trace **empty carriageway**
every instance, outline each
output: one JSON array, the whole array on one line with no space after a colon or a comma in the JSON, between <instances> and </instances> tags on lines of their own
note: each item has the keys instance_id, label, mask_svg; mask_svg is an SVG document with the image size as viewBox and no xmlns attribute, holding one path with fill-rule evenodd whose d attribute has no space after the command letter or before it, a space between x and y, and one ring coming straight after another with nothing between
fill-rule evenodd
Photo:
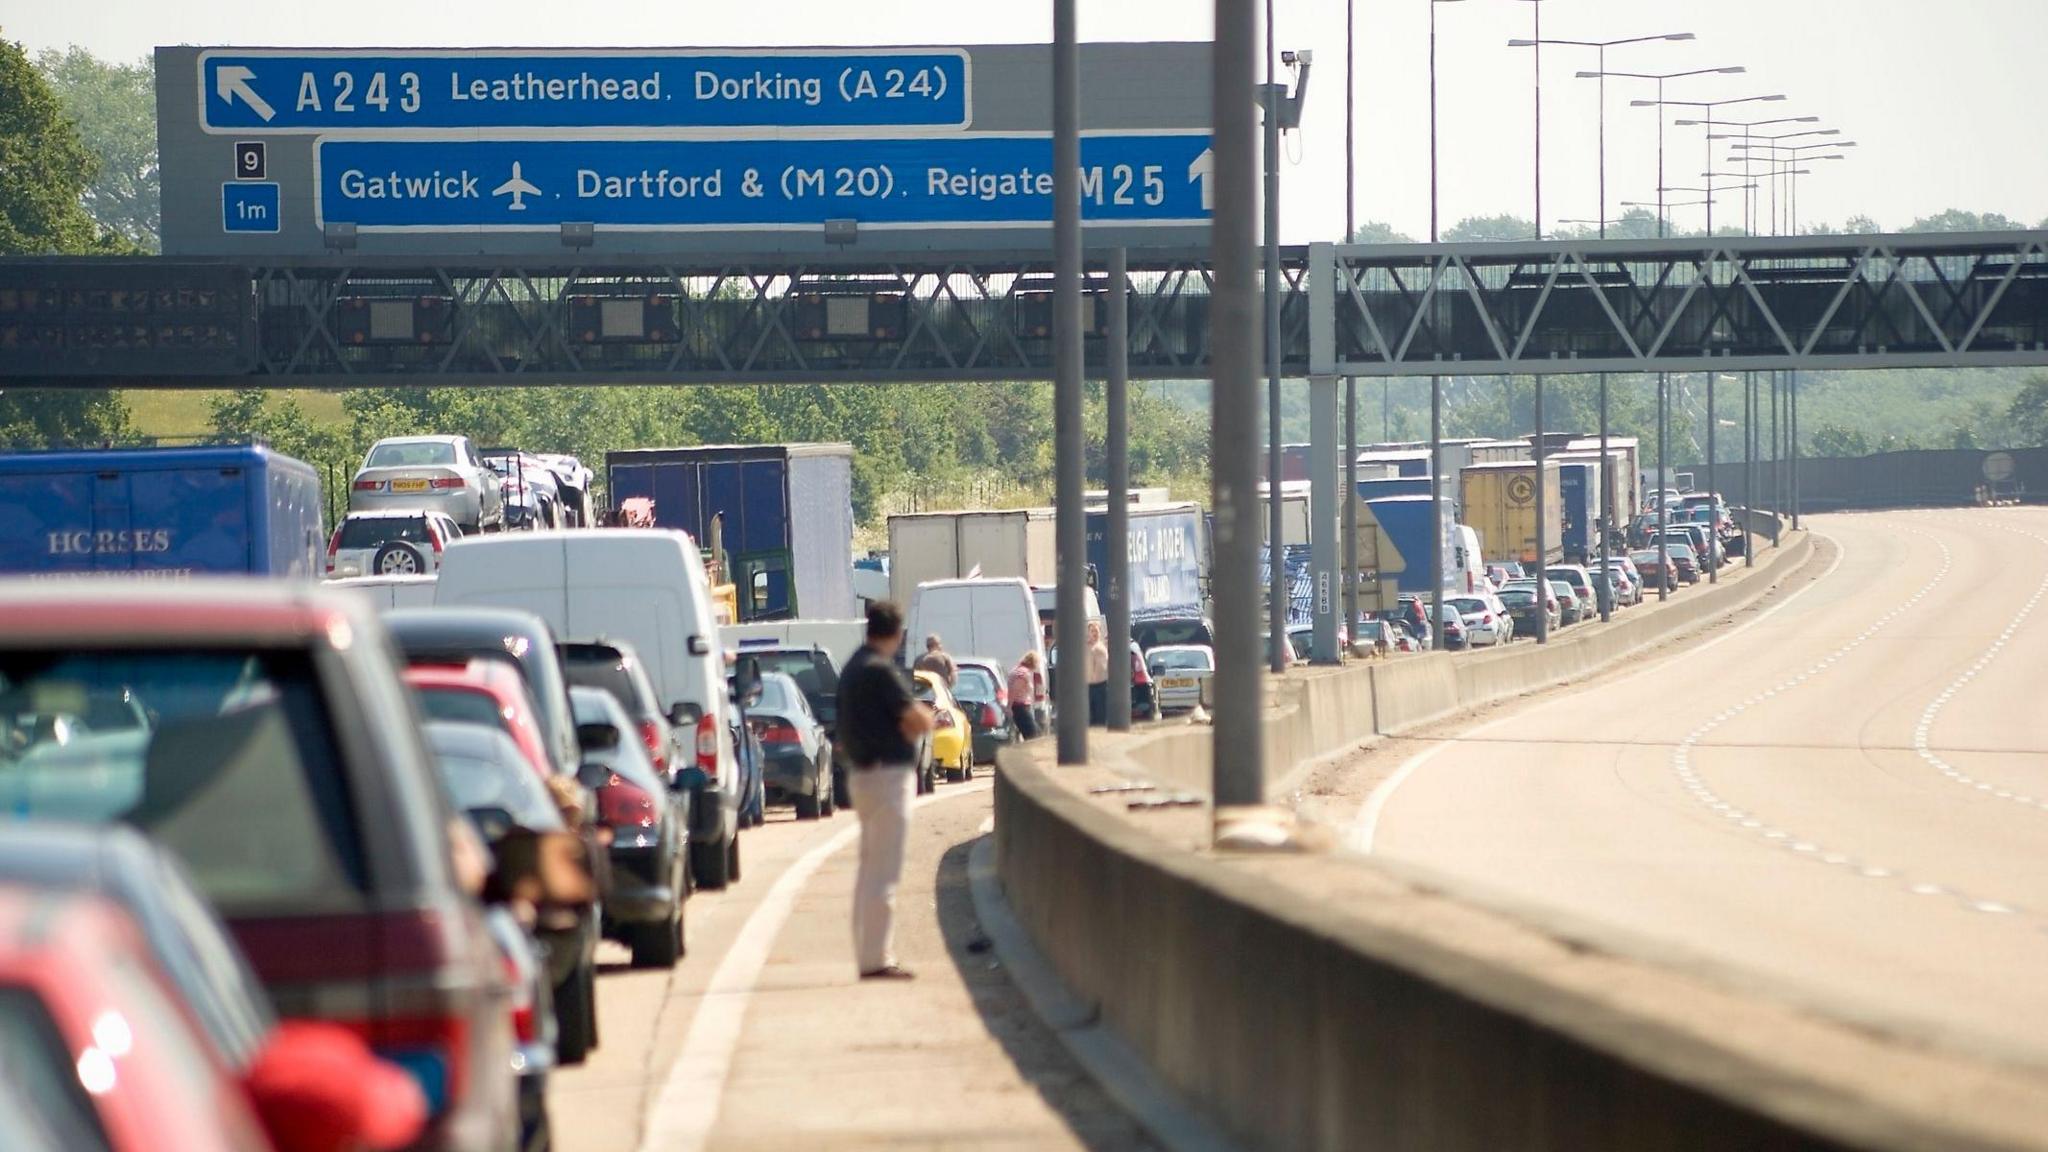
<instances>
[{"instance_id":1,"label":"empty carriageway","mask_svg":"<svg viewBox=\"0 0 2048 1152\"><path fill-rule=\"evenodd\" d=\"M1569 926L1593 940L1892 1033L2038 1067L2048 1066L2048 766L2048 508L2014 508L1813 517L1821 573L1698 642L1523 705L1422 747L1368 804L1354 838L1374 852L1449 877L1456 888Z\"/></svg>"}]
</instances>

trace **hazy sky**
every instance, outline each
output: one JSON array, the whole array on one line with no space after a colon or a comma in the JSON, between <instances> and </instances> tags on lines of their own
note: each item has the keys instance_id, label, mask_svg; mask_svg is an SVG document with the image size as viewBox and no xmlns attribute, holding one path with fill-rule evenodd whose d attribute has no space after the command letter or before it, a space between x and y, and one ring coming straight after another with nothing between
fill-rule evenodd
<instances>
[{"instance_id":1,"label":"hazy sky","mask_svg":"<svg viewBox=\"0 0 2048 1152\"><path fill-rule=\"evenodd\" d=\"M1950 207L2002 212L2032 224L2048 216L2048 154L2038 121L2048 102L2048 72L2034 58L2048 41L2048 0L1544 0L1544 37L1598 39L1692 31L1698 40L1610 49L1608 69L1656 72L1743 64L1749 73L1671 82L1670 99L1714 99L1783 93L1789 100L1722 111L1735 119L1815 114L1860 145L1801 182L1801 218L1837 222L1861 212L1890 228ZM492 0L349 0L340 4L289 0L11 0L0 14L0 34L36 50L79 43L106 57L138 57L157 44L393 46L867 45L1045 41L1050 38L1050 0L717 0ZM1441 211L1445 226L1467 215L1533 211L1531 52L1504 43L1531 34L1527 0L1459 0L1439 8ZM1383 220L1418 238L1428 231L1427 0L1357 0L1358 220ZM1304 129L1288 146L1282 232L1288 242L1341 238L1343 224L1344 0L1278 0L1280 44L1317 51ZM1598 216L1595 83L1571 75L1595 64L1592 49L1557 47L1544 50L1544 212L1549 220ZM1627 104L1651 93L1648 82L1614 80L1608 98L1609 203L1655 199L1656 114ZM1090 40L1206 39L1211 25L1208 0L1081 0L1081 35ZM1698 185L1708 158L1699 128L1668 128L1667 184ZM1717 207L1717 224L1736 220L1741 206L1732 198ZM1729 153L1717 143L1713 167L1725 170ZM1696 226L1698 208L1677 214Z\"/></svg>"}]
</instances>

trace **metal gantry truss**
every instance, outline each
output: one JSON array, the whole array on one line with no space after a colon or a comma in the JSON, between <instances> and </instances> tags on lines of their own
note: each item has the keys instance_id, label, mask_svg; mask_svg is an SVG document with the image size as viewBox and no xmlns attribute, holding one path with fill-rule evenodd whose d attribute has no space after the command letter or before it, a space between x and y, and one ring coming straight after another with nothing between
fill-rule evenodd
<instances>
[{"instance_id":1,"label":"metal gantry truss","mask_svg":"<svg viewBox=\"0 0 2048 1152\"><path fill-rule=\"evenodd\" d=\"M1363 247L1311 246L1314 309L1332 318L1311 349L1311 375L1508 374L2009 365L2048 363L2048 233L1716 239L1713 243L1661 241Z\"/></svg>"},{"instance_id":2,"label":"metal gantry truss","mask_svg":"<svg viewBox=\"0 0 2048 1152\"><path fill-rule=\"evenodd\" d=\"M0 381L134 387L369 386L432 384L922 382L1049 379L1052 371L1052 269L1045 252L863 257L851 250L817 257L705 262L584 254L550 261L455 262L362 257L254 263L216 260L59 258L0 260ZM2048 232L1941 235L1391 246L1310 245L1283 250L1282 361L1287 376L1395 376L2048 364ZM1196 379L1208 373L1212 283L1206 251L1131 251L1128 314L1130 375L1142 379ZM1089 365L1104 364L1109 303L1101 271L1092 267L1083 302Z\"/></svg>"}]
</instances>

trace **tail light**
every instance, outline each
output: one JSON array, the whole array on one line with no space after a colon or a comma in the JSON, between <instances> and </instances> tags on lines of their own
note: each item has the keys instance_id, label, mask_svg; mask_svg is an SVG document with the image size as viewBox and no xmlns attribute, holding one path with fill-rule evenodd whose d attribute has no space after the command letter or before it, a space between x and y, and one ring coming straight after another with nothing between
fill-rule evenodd
<instances>
[{"instance_id":1,"label":"tail light","mask_svg":"<svg viewBox=\"0 0 2048 1152\"><path fill-rule=\"evenodd\" d=\"M668 766L663 726L652 720L643 720L639 725L639 732L658 773L666 773Z\"/></svg>"},{"instance_id":2,"label":"tail light","mask_svg":"<svg viewBox=\"0 0 2048 1152\"><path fill-rule=\"evenodd\" d=\"M337 525L330 537L327 548L327 562L326 569L329 574L333 572L342 532L341 526Z\"/></svg>"},{"instance_id":3,"label":"tail light","mask_svg":"<svg viewBox=\"0 0 2048 1152\"><path fill-rule=\"evenodd\" d=\"M652 827L659 821L653 798L642 789L614 774L598 792L598 805L600 822L611 827Z\"/></svg>"},{"instance_id":4,"label":"tail light","mask_svg":"<svg viewBox=\"0 0 2048 1152\"><path fill-rule=\"evenodd\" d=\"M378 491L383 487L382 482L377 480L359 480L352 482L352 489L356 491Z\"/></svg>"},{"instance_id":5,"label":"tail light","mask_svg":"<svg viewBox=\"0 0 2048 1152\"><path fill-rule=\"evenodd\" d=\"M454 490L466 488L467 484L466 480L459 476L431 478L429 482L429 487L434 490Z\"/></svg>"},{"instance_id":6,"label":"tail light","mask_svg":"<svg viewBox=\"0 0 2048 1152\"><path fill-rule=\"evenodd\" d=\"M511 1019L516 1040L522 1045L536 1044L540 1036L535 1014L535 997L517 961L508 953L501 956L507 985L511 990Z\"/></svg>"},{"instance_id":7,"label":"tail light","mask_svg":"<svg viewBox=\"0 0 2048 1152\"><path fill-rule=\"evenodd\" d=\"M764 722L759 728L759 737L764 744L799 744L802 738L793 726L784 721L771 719Z\"/></svg>"},{"instance_id":8,"label":"tail light","mask_svg":"<svg viewBox=\"0 0 2048 1152\"><path fill-rule=\"evenodd\" d=\"M999 683L995 692L995 704L999 707L1006 709L1009 707L1009 702L1007 686Z\"/></svg>"},{"instance_id":9,"label":"tail light","mask_svg":"<svg viewBox=\"0 0 2048 1152\"><path fill-rule=\"evenodd\" d=\"M428 535L432 551L437 557L444 552L444 541L440 532L433 524L429 522L428 529Z\"/></svg>"},{"instance_id":10,"label":"tail light","mask_svg":"<svg viewBox=\"0 0 2048 1152\"><path fill-rule=\"evenodd\" d=\"M995 703L983 703L981 706L983 727L993 729L1001 726L1003 720Z\"/></svg>"},{"instance_id":11,"label":"tail light","mask_svg":"<svg viewBox=\"0 0 2048 1152\"><path fill-rule=\"evenodd\" d=\"M719 736L717 719L707 714L698 721L696 736L696 753L697 765L710 782L716 783L718 779L718 752Z\"/></svg>"},{"instance_id":12,"label":"tail light","mask_svg":"<svg viewBox=\"0 0 2048 1152\"><path fill-rule=\"evenodd\" d=\"M1131 658L1133 673L1133 684L1137 686L1151 686L1151 678L1141 659L1137 654L1133 653Z\"/></svg>"}]
</instances>

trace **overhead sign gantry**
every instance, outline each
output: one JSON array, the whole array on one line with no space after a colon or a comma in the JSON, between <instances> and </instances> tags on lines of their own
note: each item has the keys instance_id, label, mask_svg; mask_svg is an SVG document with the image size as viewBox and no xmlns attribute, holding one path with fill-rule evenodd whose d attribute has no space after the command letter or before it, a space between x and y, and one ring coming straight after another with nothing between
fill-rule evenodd
<instances>
[{"instance_id":1,"label":"overhead sign gantry","mask_svg":"<svg viewBox=\"0 0 2048 1152\"><path fill-rule=\"evenodd\" d=\"M1030 229L1051 229L1050 55L1043 44L862 49L159 49L157 57L166 254L274 257L335 251L419 255L529 255L572 248L618 253L866 251L888 252L1014 248ZM1184 247L1204 244L1211 200L1206 43L1091 44L1084 53L1083 213L1092 244Z\"/></svg>"}]
</instances>

